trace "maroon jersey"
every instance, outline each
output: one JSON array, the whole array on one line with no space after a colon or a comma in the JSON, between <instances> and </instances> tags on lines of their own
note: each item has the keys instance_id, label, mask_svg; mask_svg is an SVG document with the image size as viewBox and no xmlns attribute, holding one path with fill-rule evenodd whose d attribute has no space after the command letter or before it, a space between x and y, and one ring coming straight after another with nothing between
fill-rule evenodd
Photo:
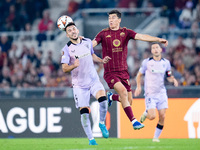
<instances>
[{"instance_id":1,"label":"maroon jersey","mask_svg":"<svg viewBox=\"0 0 200 150\"><path fill-rule=\"evenodd\" d=\"M99 32L95 38L95 39L99 45L100 42L102 45L102 49L103 59L106 55L107 56L111 57L111 59L108 63L104 64L105 72L119 71L128 70L127 59L128 48L127 50L128 41L131 39L135 39L136 32L135 32L132 30L125 28L126 27L122 28L120 26L120 29L115 31L116 30L112 30L109 28L104 29L100 32Z\"/></svg>"}]
</instances>

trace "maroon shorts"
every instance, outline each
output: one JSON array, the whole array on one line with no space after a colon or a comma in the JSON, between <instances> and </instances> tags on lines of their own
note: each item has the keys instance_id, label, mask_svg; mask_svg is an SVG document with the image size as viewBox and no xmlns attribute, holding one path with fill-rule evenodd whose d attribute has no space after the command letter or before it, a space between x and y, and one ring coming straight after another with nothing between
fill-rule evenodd
<instances>
[{"instance_id":1,"label":"maroon shorts","mask_svg":"<svg viewBox=\"0 0 200 150\"><path fill-rule=\"evenodd\" d=\"M130 82L129 79L129 74L127 70L122 70L124 71L107 72L104 73L104 78L108 85L110 89L113 89L114 88L114 84L118 82L120 82L124 85L128 92L132 91L131 88Z\"/></svg>"}]
</instances>

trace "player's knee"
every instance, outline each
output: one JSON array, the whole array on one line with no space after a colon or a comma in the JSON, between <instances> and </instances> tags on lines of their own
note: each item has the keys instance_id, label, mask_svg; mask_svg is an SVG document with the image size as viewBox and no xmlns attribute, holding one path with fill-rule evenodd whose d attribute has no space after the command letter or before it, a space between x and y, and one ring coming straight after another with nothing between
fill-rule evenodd
<instances>
[{"instance_id":1,"label":"player's knee","mask_svg":"<svg viewBox=\"0 0 200 150\"><path fill-rule=\"evenodd\" d=\"M100 103L107 100L106 96L100 96L102 97L98 98L98 102Z\"/></svg>"},{"instance_id":2,"label":"player's knee","mask_svg":"<svg viewBox=\"0 0 200 150\"><path fill-rule=\"evenodd\" d=\"M122 100L127 98L128 96L127 90L125 89L121 90L121 92L119 94Z\"/></svg>"},{"instance_id":3,"label":"player's knee","mask_svg":"<svg viewBox=\"0 0 200 150\"><path fill-rule=\"evenodd\" d=\"M84 114L89 114L90 111L89 108L83 107L85 108L80 109L80 113L81 115Z\"/></svg>"},{"instance_id":4,"label":"player's knee","mask_svg":"<svg viewBox=\"0 0 200 150\"><path fill-rule=\"evenodd\" d=\"M156 115L154 114L150 115L149 115L148 119L150 120L154 120L156 117Z\"/></svg>"}]
</instances>

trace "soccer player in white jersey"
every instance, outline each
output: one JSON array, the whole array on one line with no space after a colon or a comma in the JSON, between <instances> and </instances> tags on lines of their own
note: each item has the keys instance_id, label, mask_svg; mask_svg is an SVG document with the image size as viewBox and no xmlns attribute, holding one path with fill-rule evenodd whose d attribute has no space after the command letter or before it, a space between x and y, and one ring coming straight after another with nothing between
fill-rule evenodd
<instances>
[{"instance_id":1,"label":"soccer player in white jersey","mask_svg":"<svg viewBox=\"0 0 200 150\"><path fill-rule=\"evenodd\" d=\"M156 109L158 110L159 120L154 134L153 141L154 142L159 142L159 137L162 131L164 124L166 110L168 107L168 99L166 89L164 83L165 76L167 77L168 82L173 82L176 87L178 86L178 83L176 79L172 75L171 70L171 66L169 61L161 56L162 50L162 49L158 43L152 43L151 48L151 52L153 56L153 57L143 60L142 64L138 72L136 79L137 86L134 95L137 96L141 93L141 79L144 74L145 76L144 80L145 100L146 110L142 115L140 119L142 123L147 117L150 121L151 120L155 119L156 115Z\"/></svg>"},{"instance_id":2,"label":"soccer player in white jersey","mask_svg":"<svg viewBox=\"0 0 200 150\"><path fill-rule=\"evenodd\" d=\"M74 23L69 23L66 27L66 34L70 40L65 46L62 50L62 56L61 60L63 72L68 73L66 72L71 72L73 91L76 108L79 108L81 116L81 123L85 133L89 140L89 145L97 145L97 144L92 134L91 125L89 117L90 107L89 109L90 95L92 95L98 100L100 107L100 117L99 126L102 132L104 138L109 138L109 133L106 127L104 122L106 117L108 106L105 90L102 84L99 79L96 69L95 69L93 61L101 63L107 63L110 58L106 57L102 59L96 56L93 49L92 43L90 39L84 38L80 39L79 35L79 31Z\"/></svg>"}]
</instances>

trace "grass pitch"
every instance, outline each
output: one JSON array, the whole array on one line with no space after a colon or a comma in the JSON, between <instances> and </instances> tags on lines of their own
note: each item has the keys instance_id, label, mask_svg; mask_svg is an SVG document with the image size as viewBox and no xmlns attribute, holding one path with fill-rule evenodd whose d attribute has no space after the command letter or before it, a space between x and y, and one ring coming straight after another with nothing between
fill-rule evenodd
<instances>
[{"instance_id":1,"label":"grass pitch","mask_svg":"<svg viewBox=\"0 0 200 150\"><path fill-rule=\"evenodd\" d=\"M200 150L200 139L160 139L160 143L156 143L152 142L152 139L124 139L110 138L106 139L100 138L96 138L96 140L99 145L95 146L88 146L89 141L85 138L45 138L37 139L39 138L32 139L34 138L28 138L24 139L18 138L20 139L0 139L0 150L159 150L157 149L164 150Z\"/></svg>"}]
</instances>

